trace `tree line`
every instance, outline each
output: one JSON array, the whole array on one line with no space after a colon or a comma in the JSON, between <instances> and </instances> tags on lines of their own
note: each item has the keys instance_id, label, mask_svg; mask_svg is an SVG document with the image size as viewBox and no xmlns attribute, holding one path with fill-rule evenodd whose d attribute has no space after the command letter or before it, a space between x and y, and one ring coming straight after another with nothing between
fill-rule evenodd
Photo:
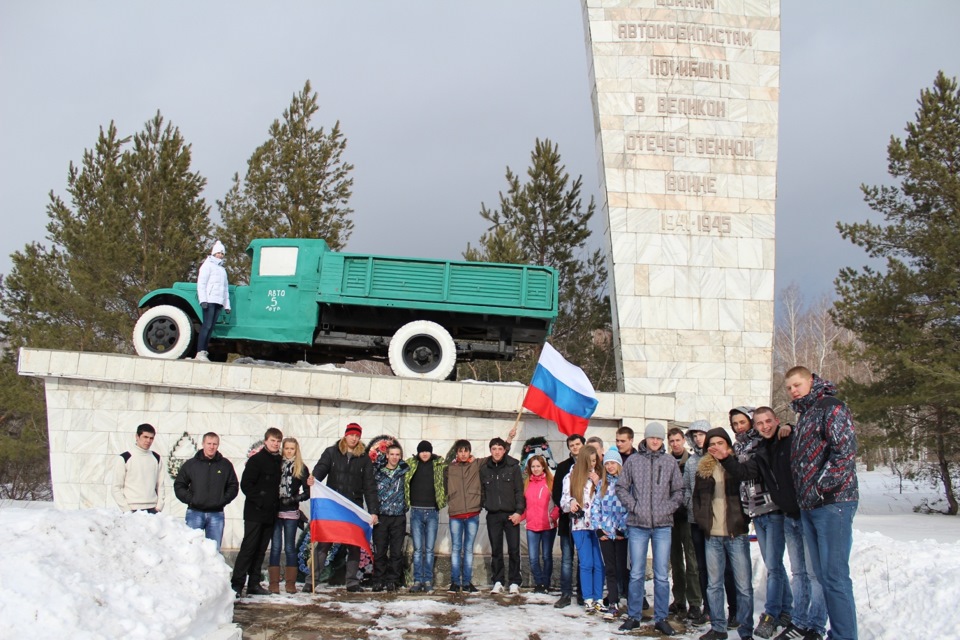
<instances>
[{"instance_id":1,"label":"tree line","mask_svg":"<svg viewBox=\"0 0 960 640\"><path fill-rule=\"evenodd\" d=\"M268 129L268 139L256 148L217 207L220 222L214 225L203 192L207 180L191 167L191 148L177 128L157 113L139 132L123 138L111 122L77 165L69 164L65 197L50 191L46 242L32 242L12 255L12 269L0 282L0 339L5 347L0 369L0 497L49 497L45 411L41 382L16 376L16 352L22 346L129 354L139 298L150 290L195 277L197 268L215 236L231 248L230 282L245 283L250 266L240 252L254 237L322 237L335 249L345 248L352 232L352 166L344 157L348 141L338 121L328 129L315 124L320 104L308 81ZM866 204L882 220L837 225L840 234L886 266L842 269L835 282L836 294L807 303L796 285L779 291L774 346L772 404L783 418L793 418L780 382L786 369L800 362L837 383L857 416L862 458L870 465L884 464L911 478L937 483L944 497L946 513L957 514L956 485L960 428L960 178L960 97L956 81L941 73L921 95L915 120L908 123L904 140L892 136L887 149L891 185L861 186ZM557 144L537 138L524 174L506 167L506 184L493 207L481 202L479 214L490 226L475 243L467 243L464 259L549 265L559 270L560 312L551 341L561 353L584 369L599 391L616 389L606 256L589 230L596 203L584 200L581 178L567 173ZM529 380L539 352L526 348L511 362L460 363L459 376L485 380Z\"/></svg>"}]
</instances>

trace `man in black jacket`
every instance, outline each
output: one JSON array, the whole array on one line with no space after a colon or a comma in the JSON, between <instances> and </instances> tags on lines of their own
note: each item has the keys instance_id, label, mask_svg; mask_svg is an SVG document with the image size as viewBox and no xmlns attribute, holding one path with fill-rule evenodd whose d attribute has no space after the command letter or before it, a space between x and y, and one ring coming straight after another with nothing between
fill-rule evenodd
<instances>
[{"instance_id":1,"label":"man in black jacket","mask_svg":"<svg viewBox=\"0 0 960 640\"><path fill-rule=\"evenodd\" d=\"M560 580L561 596L555 604L556 609L570 606L574 591L574 582L576 582L577 601L582 605L582 598L577 577L579 572L573 570L576 565L575 558L575 547L572 536L569 514L561 511L558 526L561 550L561 575ZM570 472L580 448L586 444L583 435L573 434L567 437L566 444L571 456L559 463L554 474L552 497L555 504L559 505L562 497L563 480Z\"/></svg>"},{"instance_id":2,"label":"man in black jacket","mask_svg":"<svg viewBox=\"0 0 960 640\"><path fill-rule=\"evenodd\" d=\"M329 488L339 493L362 508L366 501L366 510L372 515L372 525L377 526L380 507L373 465L361 442L362 428L358 423L349 423L342 439L324 450L313 471L315 482L322 482L326 479ZM347 551L346 574L346 586L348 592L359 592L363 590L360 585L358 576L360 556L360 547L345 544ZM316 572L323 567L332 543L317 543L313 557L312 569ZM304 592L312 592L312 586L309 581L304 584Z\"/></svg>"},{"instance_id":3,"label":"man in black jacket","mask_svg":"<svg viewBox=\"0 0 960 640\"><path fill-rule=\"evenodd\" d=\"M753 412L754 427L763 439L745 463L740 463L734 455L719 461L731 476L740 480L760 479L768 492L775 509L752 514L762 557L767 570L766 602L754 635L761 638L769 638L778 627L786 627L776 640L820 640L825 632L826 612L822 589L805 554L803 532L798 501L791 470L791 451L793 435L779 436L780 423L771 407L760 407ZM792 579L787 583L783 557L785 546L790 556Z\"/></svg>"},{"instance_id":4,"label":"man in black jacket","mask_svg":"<svg viewBox=\"0 0 960 640\"><path fill-rule=\"evenodd\" d=\"M235 499L239 492L239 483L233 465L218 452L220 438L216 433L208 432L202 437L202 449L181 466L174 484L175 496L188 506L184 522L191 528L203 530L206 538L214 541L219 551L224 528L224 507Z\"/></svg>"},{"instance_id":5,"label":"man in black jacket","mask_svg":"<svg viewBox=\"0 0 960 640\"><path fill-rule=\"evenodd\" d=\"M481 486L481 504L487 512L487 527L491 550L492 593L502 592L504 578L503 541L506 536L509 559L509 592L518 595L521 581L520 560L520 523L526 507L522 474L518 460L506 455L507 443L498 437L492 439L489 444L490 456L480 468L479 475Z\"/></svg>"},{"instance_id":6,"label":"man in black jacket","mask_svg":"<svg viewBox=\"0 0 960 640\"><path fill-rule=\"evenodd\" d=\"M244 512L244 535L235 563L231 581L233 589L239 598L248 577L247 595L269 595L269 591L263 588L259 582L262 564L273 533L274 525L280 504L279 491L282 460L280 453L282 434L279 429L270 428L265 432L263 448L248 459L240 481L240 488L245 495Z\"/></svg>"}]
</instances>

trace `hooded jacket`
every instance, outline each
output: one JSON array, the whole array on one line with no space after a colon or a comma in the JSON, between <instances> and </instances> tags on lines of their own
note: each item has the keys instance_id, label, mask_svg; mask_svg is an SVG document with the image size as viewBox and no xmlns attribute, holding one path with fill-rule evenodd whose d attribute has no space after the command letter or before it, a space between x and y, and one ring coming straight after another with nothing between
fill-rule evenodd
<instances>
[{"instance_id":1,"label":"hooded jacket","mask_svg":"<svg viewBox=\"0 0 960 640\"><path fill-rule=\"evenodd\" d=\"M536 532L549 530L556 527L560 512L559 508L553 501L551 488L547 486L545 473L538 476L529 476L524 493L526 506L523 516L527 530Z\"/></svg>"},{"instance_id":2,"label":"hooded jacket","mask_svg":"<svg viewBox=\"0 0 960 640\"><path fill-rule=\"evenodd\" d=\"M345 438L341 438L339 442L324 450L313 471L316 482L322 482L327 478L327 486L336 491L362 508L365 499L367 511L372 514L379 514L379 503L373 465L361 441L354 449L348 450Z\"/></svg>"},{"instance_id":3,"label":"hooded jacket","mask_svg":"<svg viewBox=\"0 0 960 640\"><path fill-rule=\"evenodd\" d=\"M231 309L230 305L227 274L223 266L223 260L211 255L205 259L198 272L197 289L198 298L200 303L212 303L221 305L226 310Z\"/></svg>"},{"instance_id":4,"label":"hooded jacket","mask_svg":"<svg viewBox=\"0 0 960 640\"><path fill-rule=\"evenodd\" d=\"M522 474L518 460L505 454L499 462L495 462L492 456L485 459L479 470L479 475L481 486L483 508L490 512L498 512L522 514L526 507Z\"/></svg>"},{"instance_id":5,"label":"hooded jacket","mask_svg":"<svg viewBox=\"0 0 960 640\"><path fill-rule=\"evenodd\" d=\"M686 437L691 448L691 453L685 465L683 473L683 500L688 521L692 524L696 523L693 510L693 494L698 466L705 452L705 448L701 448L697 446L692 433L688 432Z\"/></svg>"},{"instance_id":6,"label":"hooded jacket","mask_svg":"<svg viewBox=\"0 0 960 640\"><path fill-rule=\"evenodd\" d=\"M739 492L739 482L731 477L711 454L707 453L700 459L696 472L696 477L693 495L693 510L695 521L705 536L709 537L714 524L713 499L716 488L716 481L713 477L714 470L719 467L724 473L724 487L726 528L728 536L740 536L748 533L749 517L743 512Z\"/></svg>"},{"instance_id":7,"label":"hooded jacket","mask_svg":"<svg viewBox=\"0 0 960 640\"><path fill-rule=\"evenodd\" d=\"M233 466L218 450L212 459L207 459L201 449L195 456L184 463L178 472L174 485L174 490L176 497L194 511L209 512L222 512L224 507L235 499L239 492L239 482Z\"/></svg>"},{"instance_id":8,"label":"hooded jacket","mask_svg":"<svg viewBox=\"0 0 960 640\"><path fill-rule=\"evenodd\" d=\"M857 442L852 417L847 406L836 398L836 386L813 373L813 383L810 393L791 402L791 406L798 415L791 451L792 472L800 509L808 510L832 503L859 501L859 496L856 463Z\"/></svg>"},{"instance_id":9,"label":"hooded jacket","mask_svg":"<svg viewBox=\"0 0 960 640\"><path fill-rule=\"evenodd\" d=\"M678 466L672 455L668 455L664 446L655 452L648 450L644 440L635 454L630 455L624 463L619 480L616 485L616 494L622 504L627 510L627 526L647 528L669 527L673 525L673 514L681 506L683 498L682 480Z\"/></svg>"}]
</instances>

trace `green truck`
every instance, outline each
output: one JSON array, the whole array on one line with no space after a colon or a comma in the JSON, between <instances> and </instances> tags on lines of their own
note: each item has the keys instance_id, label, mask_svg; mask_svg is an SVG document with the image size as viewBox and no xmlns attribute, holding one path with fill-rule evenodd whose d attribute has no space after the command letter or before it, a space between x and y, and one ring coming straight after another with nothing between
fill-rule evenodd
<instances>
[{"instance_id":1,"label":"green truck","mask_svg":"<svg viewBox=\"0 0 960 640\"><path fill-rule=\"evenodd\" d=\"M245 249L252 261L249 285L229 287L232 314L220 313L208 350L210 360L225 361L229 353L273 361L326 363L360 359L387 360L397 376L433 379L453 379L457 362L484 359L512 360L518 343L542 343L551 332L558 312L558 273L551 267L352 254L332 251L323 239L256 239ZM133 338L137 354L147 357L171 359L193 357L202 314L194 283L179 282L168 288L152 291L140 300L141 315L135 326Z\"/></svg>"}]
</instances>

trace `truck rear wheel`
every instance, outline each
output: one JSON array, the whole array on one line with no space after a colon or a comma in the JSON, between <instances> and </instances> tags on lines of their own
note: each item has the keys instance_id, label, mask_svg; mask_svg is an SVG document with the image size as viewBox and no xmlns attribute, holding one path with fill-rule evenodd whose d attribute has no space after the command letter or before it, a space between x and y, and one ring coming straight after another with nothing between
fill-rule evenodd
<instances>
[{"instance_id":1,"label":"truck rear wheel","mask_svg":"<svg viewBox=\"0 0 960 640\"><path fill-rule=\"evenodd\" d=\"M389 363L395 375L402 377L442 380L447 378L456 365L456 346L448 331L435 322L423 320L408 323L400 328L392 337L389 347Z\"/></svg>"},{"instance_id":2,"label":"truck rear wheel","mask_svg":"<svg viewBox=\"0 0 960 640\"><path fill-rule=\"evenodd\" d=\"M171 305L160 305L149 309L137 321L133 334L133 340L136 352L139 356L174 360L184 357L190 348L194 337L193 323L184 311Z\"/></svg>"}]
</instances>

